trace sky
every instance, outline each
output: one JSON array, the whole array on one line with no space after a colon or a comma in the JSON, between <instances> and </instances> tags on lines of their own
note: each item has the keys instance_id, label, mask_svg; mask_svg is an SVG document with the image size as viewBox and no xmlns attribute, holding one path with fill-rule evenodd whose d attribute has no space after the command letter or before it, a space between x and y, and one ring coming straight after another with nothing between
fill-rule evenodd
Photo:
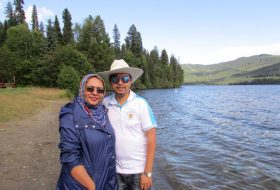
<instances>
[{"instance_id":1,"label":"sky","mask_svg":"<svg viewBox=\"0 0 280 190\"><path fill-rule=\"evenodd\" d=\"M132 24L136 25L137 31L141 33L144 48L150 51L156 46L160 53L164 48L169 56L173 55L178 59L181 64L213 64L233 60L238 58L261 54L265 54L280 55L280 0L163 0L144 0L140 1L124 0L46 0L24 0L24 8L26 15L26 19L30 24L31 18L32 7L35 3L38 12L39 20L45 24L50 17L53 21L56 14L59 19L62 28L62 12L66 7L70 11L73 23L83 23L84 19L91 15L94 17L100 15L105 24L106 31L109 35L112 42L112 33L114 25L116 24L121 34L121 42L123 43L129 29ZM0 21L4 21L5 18L4 11L8 1L6 0L0 0Z\"/></svg>"}]
</instances>

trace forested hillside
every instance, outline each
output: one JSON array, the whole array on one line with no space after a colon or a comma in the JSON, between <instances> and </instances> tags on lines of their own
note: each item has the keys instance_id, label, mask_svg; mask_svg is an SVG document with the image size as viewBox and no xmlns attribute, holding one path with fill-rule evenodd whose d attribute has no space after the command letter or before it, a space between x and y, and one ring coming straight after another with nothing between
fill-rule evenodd
<instances>
[{"instance_id":1,"label":"forested hillside","mask_svg":"<svg viewBox=\"0 0 280 190\"><path fill-rule=\"evenodd\" d=\"M185 64L181 66L184 70L184 83L191 84L280 84L280 56L263 54L249 57L245 57L239 58L233 61L210 65L199 65Z\"/></svg>"},{"instance_id":2,"label":"forested hillside","mask_svg":"<svg viewBox=\"0 0 280 190\"><path fill-rule=\"evenodd\" d=\"M141 35L134 24L131 25L125 38L125 43L120 41L121 37L116 23L114 26L112 40L110 39L101 16L88 16L83 23L72 23L71 14L66 7L62 13L63 26L61 26L57 15L46 23L38 20L38 17L36 5L33 6L32 17L32 22L29 27L25 20L25 13L23 9L24 0L14 0L13 4L8 2L5 9L6 19L0 22L0 82L13 82L15 77L17 85L28 85L48 87L53 87L70 88L74 91L82 76L88 73L109 70L111 64L113 60L122 58L132 66L144 69L144 75L135 84L135 88L167 88L180 86L183 82L183 71L177 59L173 55L169 56L165 49L159 51L156 47L150 52L143 47Z\"/></svg>"}]
</instances>

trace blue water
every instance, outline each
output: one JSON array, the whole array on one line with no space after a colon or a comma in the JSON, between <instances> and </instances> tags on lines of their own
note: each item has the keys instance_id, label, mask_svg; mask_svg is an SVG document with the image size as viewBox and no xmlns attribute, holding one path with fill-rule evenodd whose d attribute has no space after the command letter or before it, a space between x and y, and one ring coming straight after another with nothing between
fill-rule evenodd
<instances>
[{"instance_id":1,"label":"blue water","mask_svg":"<svg viewBox=\"0 0 280 190\"><path fill-rule=\"evenodd\" d=\"M154 170L154 188L162 190L176 189L193 190L199 189L212 190L280 190L280 86L275 85L237 86L212 86L202 85L200 86L185 86L176 89L156 90L147 90L137 92L142 96L146 98L150 104L154 112L158 123L157 136L157 151Z\"/></svg>"}]
</instances>

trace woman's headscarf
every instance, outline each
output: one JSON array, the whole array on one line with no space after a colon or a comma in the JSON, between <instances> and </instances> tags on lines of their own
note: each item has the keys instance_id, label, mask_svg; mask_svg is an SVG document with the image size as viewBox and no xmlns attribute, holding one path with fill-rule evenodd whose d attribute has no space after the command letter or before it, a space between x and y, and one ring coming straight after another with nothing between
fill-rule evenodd
<instances>
[{"instance_id":1,"label":"woman's headscarf","mask_svg":"<svg viewBox=\"0 0 280 190\"><path fill-rule=\"evenodd\" d=\"M103 104L102 106L102 100L104 99L101 99L100 103L96 105L95 106L88 103L85 98L85 90L86 84L90 78L95 77L102 81L105 91L106 93L106 90L105 83L101 77L95 74L89 74L85 76L84 76L80 84L79 95L77 98L77 100L79 104L83 109L86 113L87 114L91 116L94 121L102 126L105 126L106 120L106 114L107 110Z\"/></svg>"}]
</instances>

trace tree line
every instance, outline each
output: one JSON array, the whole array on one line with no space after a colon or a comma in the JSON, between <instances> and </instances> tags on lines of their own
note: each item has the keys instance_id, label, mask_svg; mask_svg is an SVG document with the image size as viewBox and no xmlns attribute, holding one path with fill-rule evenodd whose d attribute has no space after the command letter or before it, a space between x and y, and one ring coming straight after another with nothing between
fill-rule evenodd
<instances>
[{"instance_id":1,"label":"tree line","mask_svg":"<svg viewBox=\"0 0 280 190\"><path fill-rule=\"evenodd\" d=\"M139 89L152 88L168 88L179 87L183 82L183 71L176 57L172 55L170 57L165 49L159 51L156 47L150 51L147 50L143 47L141 34L134 24L131 25L125 38L124 43L121 43L119 29L115 23L113 30L112 42L106 30L104 22L100 16L93 17L89 15L82 24L77 23L73 24L71 14L66 7L62 13L63 27L61 27L57 15L52 19L48 19L46 26L42 21L38 21L37 7L33 5L31 25L30 28L25 20L25 13L23 9L24 0L14 0L13 4L8 2L5 9L6 20L0 22L0 82L11 82L15 76L17 84L23 86L30 85L35 86L68 88L74 92L82 76L88 73L109 70L111 64L114 59L124 59L132 66L140 68L144 70L143 76L135 83L134 87Z\"/></svg>"}]
</instances>

